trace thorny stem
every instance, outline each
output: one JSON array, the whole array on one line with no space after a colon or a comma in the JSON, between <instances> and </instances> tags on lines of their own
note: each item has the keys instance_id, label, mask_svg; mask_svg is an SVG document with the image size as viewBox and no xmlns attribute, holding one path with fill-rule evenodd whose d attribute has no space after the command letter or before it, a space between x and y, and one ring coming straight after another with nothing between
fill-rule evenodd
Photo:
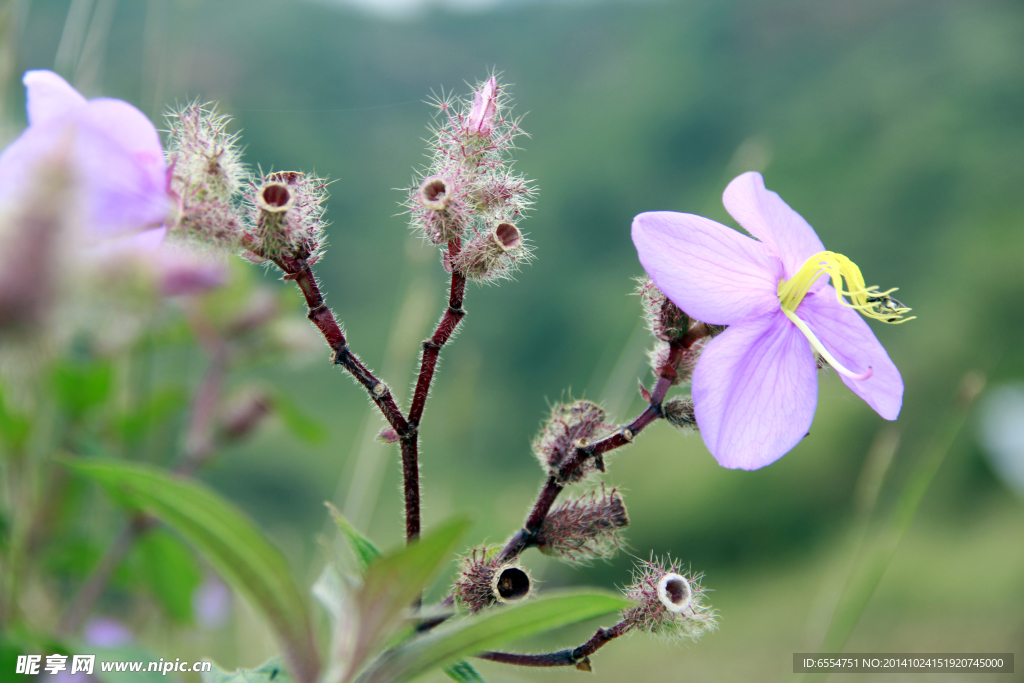
<instances>
[{"instance_id":1,"label":"thorny stem","mask_svg":"<svg viewBox=\"0 0 1024 683\"><path fill-rule=\"evenodd\" d=\"M421 366L408 416L410 432L401 439L401 444L406 512L406 530L407 542L419 537L421 527L418 446L418 430L441 349L452 336L459 323L466 314L462 307L466 285L466 278L461 272L453 267L452 271L448 306L432 336L422 343L422 353ZM460 250L460 241L457 237L449 242L449 260L453 263Z\"/></svg>"},{"instance_id":2,"label":"thorny stem","mask_svg":"<svg viewBox=\"0 0 1024 683\"><path fill-rule=\"evenodd\" d=\"M500 652L489 652L479 655L479 658L496 662L520 666L541 667L574 666L583 671L591 671L589 657L610 641L623 635L629 631L632 626L624 620L609 628L601 628L584 644L578 647L545 654L520 654Z\"/></svg>"},{"instance_id":3,"label":"thorny stem","mask_svg":"<svg viewBox=\"0 0 1024 683\"><path fill-rule=\"evenodd\" d=\"M628 444L650 423L663 416L661 407L669 389L677 378L676 366L682 353L688 349L698 340L708 335L710 331L705 324L695 325L683 338L671 342L668 358L660 368L658 380L650 397L648 407L633 421L604 438L592 443L576 447L572 453L561 465L558 472L547 479L522 529L511 538L501 552L500 561L507 562L515 558L525 549L537 544L538 535L554 502L572 476L592 457L599 470L604 471L603 454Z\"/></svg>"}]
</instances>

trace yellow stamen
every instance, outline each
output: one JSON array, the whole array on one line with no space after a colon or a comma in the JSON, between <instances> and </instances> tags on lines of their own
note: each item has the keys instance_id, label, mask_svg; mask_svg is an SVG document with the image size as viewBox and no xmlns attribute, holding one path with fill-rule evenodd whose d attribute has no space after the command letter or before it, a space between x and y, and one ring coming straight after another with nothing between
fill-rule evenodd
<instances>
[{"instance_id":1,"label":"yellow stamen","mask_svg":"<svg viewBox=\"0 0 1024 683\"><path fill-rule=\"evenodd\" d=\"M797 307L822 275L831 279L838 300L842 305L852 308L865 316L885 323L898 324L912 320L915 316L903 317L911 310L889 295L897 289L882 291L876 286L866 286L860 269L844 255L829 251L823 251L811 256L790 279L779 281L778 295L782 311L808 339L813 347L833 367L842 374L862 381L872 375L870 366L865 374L857 374L844 367L828 352L806 324L796 314Z\"/></svg>"}]
</instances>

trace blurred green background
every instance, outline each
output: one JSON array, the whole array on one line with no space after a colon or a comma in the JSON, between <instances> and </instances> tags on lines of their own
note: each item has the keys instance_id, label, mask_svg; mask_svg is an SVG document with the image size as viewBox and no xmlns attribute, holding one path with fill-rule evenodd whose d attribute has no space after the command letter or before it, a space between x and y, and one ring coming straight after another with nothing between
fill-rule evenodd
<instances>
[{"instance_id":1,"label":"blurred green background","mask_svg":"<svg viewBox=\"0 0 1024 683\"><path fill-rule=\"evenodd\" d=\"M963 373L983 372L990 388L1024 376L1024 6L1016 0L697 0L690 2L510 2L473 10L431 6L380 13L324 2L153 0L146 2L7 2L14 13L3 39L5 141L25 125L20 74L27 68L56 68L86 94L128 99L157 120L169 103L216 100L243 131L247 162L264 168L312 170L332 178L328 252L318 266L330 306L347 327L353 348L400 393L411 384L418 345L445 305L445 277L433 252L411 237L398 205L423 157L430 93L462 91L494 69L504 74L530 139L521 138L517 168L540 187L535 210L521 226L536 246L537 261L501 287L470 287L464 328L445 351L421 432L425 525L459 511L474 515L471 543L501 542L519 526L542 477L528 446L550 402L569 395L603 401L618 422L641 410L636 380L650 381L632 278L643 274L628 234L633 215L648 210L686 211L733 224L720 204L721 191L733 176L752 169L815 227L826 246L855 260L870 283L896 287L919 319L898 327L874 326L906 380L903 413L889 426L829 373L823 376L812 434L778 463L752 473L718 467L696 434L681 435L658 423L634 446L612 456L607 481L626 490L632 554L671 553L705 575L722 627L699 643L680 647L639 636L610 645L594 659L600 680L733 681L789 679L793 653L816 649L852 559L858 485L871 444L898 435L901 442L874 510L884 518L932 439L949 421ZM997 476L978 443L974 415L958 437L845 649L850 652L1014 652L1024 667L1024 493ZM372 440L383 424L357 386L326 363L327 348L309 366L260 367L231 381L270 381L327 428L320 445L301 444L273 424L248 445L223 452L204 478L252 514L310 583L324 561L317 538L329 536L322 500L332 500L384 547L401 542L398 451ZM218 635L137 626L161 656L211 655L223 666L256 665L274 650L273 640L238 607L235 625ZM580 569L548 562L533 553L527 559L547 588L565 585L621 586L629 581L630 556ZM576 676L575 672L520 671L482 663L488 681L514 681ZM194 357L187 379L172 365L159 375L168 386L190 386L203 362ZM559 647L583 641L587 627L565 633ZM114 531L99 520L85 535L107 539ZM1012 678L977 674L930 680L1002 680Z\"/></svg>"}]
</instances>

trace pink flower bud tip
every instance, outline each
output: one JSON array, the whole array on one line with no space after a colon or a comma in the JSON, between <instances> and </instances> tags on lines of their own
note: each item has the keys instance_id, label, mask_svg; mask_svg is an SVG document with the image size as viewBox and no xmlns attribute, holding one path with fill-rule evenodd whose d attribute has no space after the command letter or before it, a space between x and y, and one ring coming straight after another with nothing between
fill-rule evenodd
<instances>
[{"instance_id":1,"label":"pink flower bud tip","mask_svg":"<svg viewBox=\"0 0 1024 683\"><path fill-rule=\"evenodd\" d=\"M471 132L489 136L494 130L497 111L497 101L498 89L496 80L492 75L474 95L473 104L465 126Z\"/></svg>"}]
</instances>

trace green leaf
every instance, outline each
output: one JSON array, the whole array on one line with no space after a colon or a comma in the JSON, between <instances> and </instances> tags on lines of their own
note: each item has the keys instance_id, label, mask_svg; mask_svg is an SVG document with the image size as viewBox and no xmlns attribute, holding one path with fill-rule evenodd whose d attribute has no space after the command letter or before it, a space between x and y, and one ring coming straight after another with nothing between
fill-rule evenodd
<instances>
[{"instance_id":1,"label":"green leaf","mask_svg":"<svg viewBox=\"0 0 1024 683\"><path fill-rule=\"evenodd\" d=\"M210 672L203 672L202 677L202 683L294 683L292 678L285 667L280 657L268 661L256 669L250 670L239 669L233 672L225 672L214 666Z\"/></svg>"},{"instance_id":2,"label":"green leaf","mask_svg":"<svg viewBox=\"0 0 1024 683\"><path fill-rule=\"evenodd\" d=\"M92 480L117 490L140 508L161 520L193 545L230 585L251 601L264 614L282 642L293 672L301 683L315 680L319 665L307 606L303 595L296 587L286 561L244 514L214 491L197 482L179 479L162 470L147 465L96 459L64 460L65 465Z\"/></svg>"},{"instance_id":3,"label":"green leaf","mask_svg":"<svg viewBox=\"0 0 1024 683\"><path fill-rule=\"evenodd\" d=\"M188 398L186 392L180 387L170 387L157 392L142 404L120 415L116 421L117 434L127 443L138 443L151 431L188 405Z\"/></svg>"},{"instance_id":4,"label":"green leaf","mask_svg":"<svg viewBox=\"0 0 1024 683\"><path fill-rule=\"evenodd\" d=\"M328 501L325 504L338 527L348 543L351 550L364 574L372 563L383 555L372 542L357 531L334 505Z\"/></svg>"},{"instance_id":5,"label":"green leaf","mask_svg":"<svg viewBox=\"0 0 1024 683\"><path fill-rule=\"evenodd\" d=\"M323 423L311 417L304 411L283 395L277 393L273 400L274 409L281 418L288 431L297 438L310 445L317 445L323 443L327 436L327 430Z\"/></svg>"},{"instance_id":6,"label":"green leaf","mask_svg":"<svg viewBox=\"0 0 1024 683\"><path fill-rule=\"evenodd\" d=\"M0 387L0 437L10 450L18 451L24 448L30 434L32 424L29 417L10 410L7 406L3 393L4 388Z\"/></svg>"},{"instance_id":7,"label":"green leaf","mask_svg":"<svg viewBox=\"0 0 1024 683\"><path fill-rule=\"evenodd\" d=\"M457 519L446 523L432 533L397 551L381 557L370 565L362 588L355 600L358 617L358 628L349 661L349 676L358 669L370 653L382 646L386 638L400 624L410 605L419 598L423 589L437 572L451 557L458 541L470 527L467 519Z\"/></svg>"},{"instance_id":8,"label":"green leaf","mask_svg":"<svg viewBox=\"0 0 1024 683\"><path fill-rule=\"evenodd\" d=\"M630 603L618 596L604 593L578 594L580 593L548 596L513 607L498 608L479 616L470 617L450 626L438 628L428 634L410 641L384 655L358 679L358 683L403 683L443 665L459 657L479 653L507 643L543 633L565 626L616 612L628 607Z\"/></svg>"},{"instance_id":9,"label":"green leaf","mask_svg":"<svg viewBox=\"0 0 1024 683\"><path fill-rule=\"evenodd\" d=\"M179 622L189 622L192 616L192 595L201 582L201 571L192 551L173 535L161 529L156 529L147 533L136 542L135 546L144 579L160 604L170 617Z\"/></svg>"},{"instance_id":10,"label":"green leaf","mask_svg":"<svg viewBox=\"0 0 1024 683\"><path fill-rule=\"evenodd\" d=\"M448 676L459 683L487 683L470 663L464 660L460 660L444 668L444 671Z\"/></svg>"},{"instance_id":11,"label":"green leaf","mask_svg":"<svg viewBox=\"0 0 1024 683\"><path fill-rule=\"evenodd\" d=\"M111 393L113 369L109 362L93 362L84 364L67 361L57 365L54 369L52 378L55 396L60 407L73 417L79 417L92 407L103 404Z\"/></svg>"}]
</instances>

